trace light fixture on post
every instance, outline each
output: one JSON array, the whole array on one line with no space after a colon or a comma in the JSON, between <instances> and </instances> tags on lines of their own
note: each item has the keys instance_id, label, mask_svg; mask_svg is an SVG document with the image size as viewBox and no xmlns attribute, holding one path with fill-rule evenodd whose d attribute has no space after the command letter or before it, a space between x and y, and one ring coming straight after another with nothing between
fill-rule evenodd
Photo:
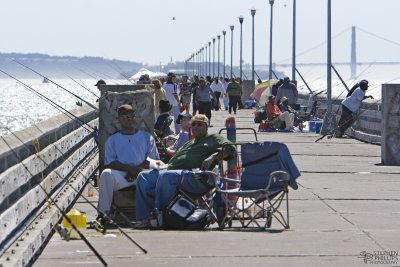
<instances>
[{"instance_id":1,"label":"light fixture on post","mask_svg":"<svg viewBox=\"0 0 400 267\"><path fill-rule=\"evenodd\" d=\"M217 74L218 79L220 76L220 37L222 36L218 35L217 37L218 41L218 60L217 71L218 69Z\"/></svg>"},{"instance_id":2,"label":"light fixture on post","mask_svg":"<svg viewBox=\"0 0 400 267\"><path fill-rule=\"evenodd\" d=\"M255 79L254 75L255 73L254 56L254 46L255 42L254 33L254 17L256 13L256 11L255 9L251 9L252 21L252 78L253 82Z\"/></svg>"},{"instance_id":3,"label":"light fixture on post","mask_svg":"<svg viewBox=\"0 0 400 267\"><path fill-rule=\"evenodd\" d=\"M241 16L239 17L240 27L240 73L239 77L240 75L240 79L242 82L242 25L244 20L243 16Z\"/></svg>"},{"instance_id":4,"label":"light fixture on post","mask_svg":"<svg viewBox=\"0 0 400 267\"><path fill-rule=\"evenodd\" d=\"M208 76L211 76L211 42L208 42L209 50L209 71Z\"/></svg>"},{"instance_id":5,"label":"light fixture on post","mask_svg":"<svg viewBox=\"0 0 400 267\"><path fill-rule=\"evenodd\" d=\"M216 77L215 76L215 40L217 39L213 38L212 40L213 42L213 74L212 78Z\"/></svg>"},{"instance_id":6,"label":"light fixture on post","mask_svg":"<svg viewBox=\"0 0 400 267\"><path fill-rule=\"evenodd\" d=\"M272 41L273 19L273 8L274 0L269 0L270 6L271 6L270 13L270 41L269 58L269 80L271 81L272 79ZM271 87L270 85L270 89L271 91ZM271 82L269 83L271 84Z\"/></svg>"},{"instance_id":7,"label":"light fixture on post","mask_svg":"<svg viewBox=\"0 0 400 267\"><path fill-rule=\"evenodd\" d=\"M230 77L232 80L233 76L233 35L234 25L230 25L231 33L231 60L230 73Z\"/></svg>"}]
</instances>

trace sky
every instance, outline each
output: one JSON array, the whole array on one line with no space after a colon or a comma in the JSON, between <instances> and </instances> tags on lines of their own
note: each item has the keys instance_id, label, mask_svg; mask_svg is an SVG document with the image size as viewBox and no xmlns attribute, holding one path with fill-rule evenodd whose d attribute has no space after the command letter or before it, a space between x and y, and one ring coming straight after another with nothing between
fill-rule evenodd
<instances>
[{"instance_id":1,"label":"sky","mask_svg":"<svg viewBox=\"0 0 400 267\"><path fill-rule=\"evenodd\" d=\"M268 0L143 0L35 0L2 0L0 12L0 52L43 53L58 56L98 56L110 59L128 60L151 65L165 64L171 61L183 61L218 35L222 35L222 30L227 30L226 41L226 50L227 62L230 57L230 34L229 25L234 25L234 66L239 64L240 25L237 17L243 16L243 59L245 63L251 63L251 18L250 9L255 8L255 64L267 64L269 60L269 50L270 6ZM398 13L400 9L400 0L332 0L332 37L336 36L332 42L332 58L334 62L350 61L350 26L363 30L357 30L357 57L359 61L400 61L400 21ZM326 62L326 56L327 22L327 0L297 0L297 52L301 53L317 46L317 48L298 57L296 62ZM293 0L275 0L273 22L273 62L290 63L292 51L292 14ZM369 32L391 41L386 41L373 36ZM221 36L221 56L223 47L223 40Z\"/></svg>"}]
</instances>

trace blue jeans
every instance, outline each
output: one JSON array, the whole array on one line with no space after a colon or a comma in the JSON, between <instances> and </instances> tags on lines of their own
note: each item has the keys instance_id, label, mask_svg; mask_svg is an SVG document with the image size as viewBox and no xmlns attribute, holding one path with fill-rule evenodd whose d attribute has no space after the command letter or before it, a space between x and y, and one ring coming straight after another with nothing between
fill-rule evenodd
<instances>
[{"instance_id":1,"label":"blue jeans","mask_svg":"<svg viewBox=\"0 0 400 267\"><path fill-rule=\"evenodd\" d=\"M142 171L137 177L136 194L136 220L138 221L145 220L150 218L150 214L155 208L164 211L175 196L177 192L177 186L181 185L182 189L187 192L201 194L207 192L209 189L202 183L194 178L193 173L186 170L164 170L160 171L156 170Z\"/></svg>"}]
</instances>

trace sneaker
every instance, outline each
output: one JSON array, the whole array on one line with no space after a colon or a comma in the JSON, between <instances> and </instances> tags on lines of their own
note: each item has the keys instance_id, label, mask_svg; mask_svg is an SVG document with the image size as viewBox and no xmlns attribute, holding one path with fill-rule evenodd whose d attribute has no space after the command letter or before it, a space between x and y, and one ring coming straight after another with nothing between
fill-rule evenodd
<instances>
[{"instance_id":1,"label":"sneaker","mask_svg":"<svg viewBox=\"0 0 400 267\"><path fill-rule=\"evenodd\" d=\"M142 221L137 221L133 226L134 229L149 229L150 227L150 221L148 220L140 220Z\"/></svg>"}]
</instances>

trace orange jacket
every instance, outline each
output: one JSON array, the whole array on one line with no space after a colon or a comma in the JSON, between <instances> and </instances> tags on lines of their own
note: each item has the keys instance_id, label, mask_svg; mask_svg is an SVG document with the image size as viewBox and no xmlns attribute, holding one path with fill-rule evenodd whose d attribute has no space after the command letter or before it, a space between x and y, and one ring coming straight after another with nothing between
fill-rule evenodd
<instances>
[{"instance_id":1,"label":"orange jacket","mask_svg":"<svg viewBox=\"0 0 400 267\"><path fill-rule=\"evenodd\" d=\"M271 121L275 118L281 115L282 113L278 106L274 103L273 102L269 102L266 104L266 108L267 118L270 122Z\"/></svg>"}]
</instances>

